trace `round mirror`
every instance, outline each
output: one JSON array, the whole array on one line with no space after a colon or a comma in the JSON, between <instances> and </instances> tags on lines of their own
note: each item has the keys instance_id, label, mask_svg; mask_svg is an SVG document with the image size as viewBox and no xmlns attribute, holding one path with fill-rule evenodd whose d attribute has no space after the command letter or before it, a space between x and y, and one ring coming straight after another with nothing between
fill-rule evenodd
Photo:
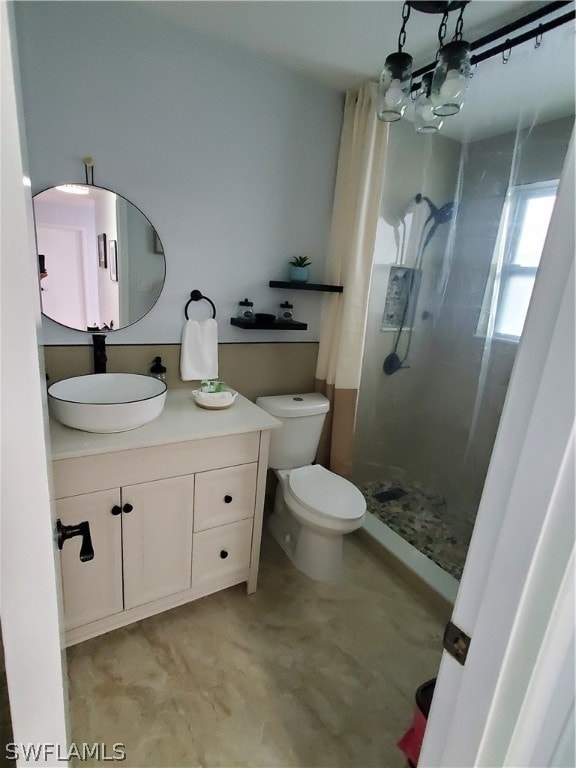
<instances>
[{"instance_id":1,"label":"round mirror","mask_svg":"<svg viewBox=\"0 0 576 768\"><path fill-rule=\"evenodd\" d=\"M165 279L165 261L162 243L150 221L137 207L121 196L101 187L77 184L66 184L45 190L33 197L41 288L42 313L51 319L67 327L83 331L114 330L133 324L149 312L160 296Z\"/></svg>"}]
</instances>

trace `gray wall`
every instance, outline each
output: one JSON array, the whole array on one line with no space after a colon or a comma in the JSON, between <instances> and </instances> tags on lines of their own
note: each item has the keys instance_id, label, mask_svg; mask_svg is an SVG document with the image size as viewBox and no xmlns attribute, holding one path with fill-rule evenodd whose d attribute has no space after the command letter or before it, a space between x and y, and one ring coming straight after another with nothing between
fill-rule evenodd
<instances>
[{"instance_id":1,"label":"gray wall","mask_svg":"<svg viewBox=\"0 0 576 768\"><path fill-rule=\"evenodd\" d=\"M438 206L459 194L460 204L451 229L446 225L438 231L424 260L424 291L419 297L408 368L388 377L380 370L384 358L391 349L391 333L379 331L385 294L386 270L375 263L370 301L370 327L364 359L356 447L355 477L359 480L405 477L446 497L448 502L473 519L480 497L518 344L477 336L477 326L508 184L522 184L560 177L574 121L570 117L517 133L510 133L462 146L441 137L421 138L407 125L391 131L390 156L410 158L418 172L401 177L391 167L383 200L383 219L389 209L406 210L406 176L409 180L410 196L418 191L418 182L429 189L428 194ZM510 174L514 156L517 164Z\"/></svg>"},{"instance_id":2,"label":"gray wall","mask_svg":"<svg viewBox=\"0 0 576 768\"><path fill-rule=\"evenodd\" d=\"M219 333L221 341L317 341L322 295L292 295L296 317L310 324L307 332L248 332L230 327L229 320L243 296L251 297L260 311L274 311L290 294L266 287L269 280L285 278L289 256L306 252L313 260L312 279L322 280L343 107L343 94L305 79L262 58L199 35L154 12L152 2L23 2L15 5L25 118L33 192L58 183L83 180L82 158L89 154L95 158L95 181L127 197L149 217L162 239L168 263L164 292L151 313L133 327L108 335L109 343L176 342L180 340L184 305L191 290L197 288L214 300L219 311ZM45 321L45 342L52 344L84 343L85 336ZM197 319L207 316L207 309L197 308Z\"/></svg>"}]
</instances>

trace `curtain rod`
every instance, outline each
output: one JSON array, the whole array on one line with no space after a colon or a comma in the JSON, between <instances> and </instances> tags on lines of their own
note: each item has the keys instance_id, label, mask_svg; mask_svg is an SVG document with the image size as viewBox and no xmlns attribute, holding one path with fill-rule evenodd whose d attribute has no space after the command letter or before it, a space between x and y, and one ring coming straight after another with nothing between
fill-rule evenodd
<instances>
[{"instance_id":1,"label":"curtain rod","mask_svg":"<svg viewBox=\"0 0 576 768\"><path fill-rule=\"evenodd\" d=\"M517 46L531 39L533 39L557 27L574 20L576 17L576 11L571 12L559 17L556 19L540 25L534 29L526 32L514 38L506 40L498 45L493 47L482 53L472 56L471 61L471 66Z\"/></svg>"},{"instance_id":2,"label":"curtain rod","mask_svg":"<svg viewBox=\"0 0 576 768\"><path fill-rule=\"evenodd\" d=\"M514 38L510 38L499 44L479 54L472 56L471 63L473 65L513 48L544 33L576 19L576 11L571 12L538 26L533 29ZM538 10L471 43L471 50L477 49L493 41L501 38L511 32L521 28L571 3L567 2L553 2ZM413 80L424 74L434 70L437 62L433 62L412 73ZM420 83L413 83L410 91L415 91L420 87Z\"/></svg>"}]
</instances>

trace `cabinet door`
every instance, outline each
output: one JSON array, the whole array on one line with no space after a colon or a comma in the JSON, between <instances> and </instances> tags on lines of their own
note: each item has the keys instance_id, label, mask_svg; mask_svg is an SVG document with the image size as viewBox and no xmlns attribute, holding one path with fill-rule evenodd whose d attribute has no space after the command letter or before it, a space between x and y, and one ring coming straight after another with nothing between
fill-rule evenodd
<instances>
[{"instance_id":1,"label":"cabinet door","mask_svg":"<svg viewBox=\"0 0 576 768\"><path fill-rule=\"evenodd\" d=\"M194 482L193 476L184 476L124 487L122 491L123 512L122 516L125 608L129 609L190 588L191 584L191 570ZM127 512L128 506L133 508Z\"/></svg>"},{"instance_id":2,"label":"cabinet door","mask_svg":"<svg viewBox=\"0 0 576 768\"><path fill-rule=\"evenodd\" d=\"M65 541L61 554L61 565L63 585L65 624L67 630L78 627L119 612L123 610L122 583L121 516L112 514L111 509L120 502L119 490L109 490L56 500L57 516L65 526L77 524L85 520L89 522L94 554L93 560L81 562L79 558L81 539L77 537Z\"/></svg>"},{"instance_id":3,"label":"cabinet door","mask_svg":"<svg viewBox=\"0 0 576 768\"><path fill-rule=\"evenodd\" d=\"M196 475L194 522L194 531L196 532L248 518L253 517L255 504L257 473L258 464L253 463L204 472Z\"/></svg>"}]
</instances>

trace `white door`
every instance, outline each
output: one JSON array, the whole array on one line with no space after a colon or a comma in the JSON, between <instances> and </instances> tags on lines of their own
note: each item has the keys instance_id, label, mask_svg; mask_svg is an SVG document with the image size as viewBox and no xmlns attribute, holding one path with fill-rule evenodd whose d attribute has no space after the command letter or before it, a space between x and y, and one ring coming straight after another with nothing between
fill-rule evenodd
<instances>
[{"instance_id":1,"label":"white door","mask_svg":"<svg viewBox=\"0 0 576 768\"><path fill-rule=\"evenodd\" d=\"M61 644L61 596L58 556L53 537L54 525L50 501L50 477L44 428L46 409L45 377L37 330L41 323L37 263L30 192L23 185L22 148L19 134L12 52L13 19L5 2L0 2L1 143L2 163L0 207L1 229L0 285L1 383L0 390L1 448L1 507L2 513L1 608L3 640L14 742L59 747L66 755L67 733L67 693L65 687L65 667ZM54 765L56 760L47 747L33 765ZM33 764L20 756L19 765Z\"/></svg>"},{"instance_id":2,"label":"white door","mask_svg":"<svg viewBox=\"0 0 576 768\"><path fill-rule=\"evenodd\" d=\"M575 333L574 140L573 136L553 214L484 489L477 520L452 619L456 626L472 638L464 667L444 651L419 764L420 768L466 766L574 765L574 676L568 672L574 647L573 604L569 592L574 544L574 407ZM562 605L569 605L568 622Z\"/></svg>"},{"instance_id":3,"label":"white door","mask_svg":"<svg viewBox=\"0 0 576 768\"><path fill-rule=\"evenodd\" d=\"M194 476L190 475L123 487L122 492L122 517L125 609L132 608L190 588L191 584Z\"/></svg>"},{"instance_id":4,"label":"white door","mask_svg":"<svg viewBox=\"0 0 576 768\"><path fill-rule=\"evenodd\" d=\"M80 329L87 328L86 310L83 241L82 231L78 229L64 228L39 224L36 229L38 252L44 254L47 277L42 280L41 302L43 312L50 317L56 318L61 324Z\"/></svg>"}]
</instances>

